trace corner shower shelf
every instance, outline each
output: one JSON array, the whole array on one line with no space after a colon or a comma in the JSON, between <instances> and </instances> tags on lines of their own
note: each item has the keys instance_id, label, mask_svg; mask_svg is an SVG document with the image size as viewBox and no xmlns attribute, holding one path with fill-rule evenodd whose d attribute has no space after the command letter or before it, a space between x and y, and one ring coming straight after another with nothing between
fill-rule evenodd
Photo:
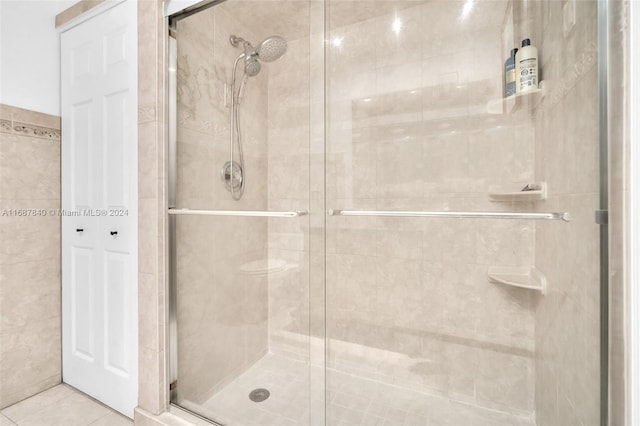
<instances>
[{"instance_id":1,"label":"corner shower shelf","mask_svg":"<svg viewBox=\"0 0 640 426\"><path fill-rule=\"evenodd\" d=\"M523 191L525 190L515 191L490 191L488 194L490 201L497 202L530 202L543 200L547 198L547 187L546 182L532 184L539 189Z\"/></svg>"},{"instance_id":2,"label":"corner shower shelf","mask_svg":"<svg viewBox=\"0 0 640 426\"><path fill-rule=\"evenodd\" d=\"M271 275L288 270L289 266L285 260L279 259L260 259L258 260L250 261L240 265L239 269L240 273L251 275Z\"/></svg>"},{"instance_id":3,"label":"corner shower shelf","mask_svg":"<svg viewBox=\"0 0 640 426\"><path fill-rule=\"evenodd\" d=\"M538 89L516 94L503 98L489 101L487 105L487 112L491 114L509 114L521 110L531 111L541 102L546 92L545 87L546 86L545 81L540 81Z\"/></svg>"},{"instance_id":4,"label":"corner shower shelf","mask_svg":"<svg viewBox=\"0 0 640 426\"><path fill-rule=\"evenodd\" d=\"M534 267L490 267L488 270L488 278L490 282L511 286L539 291L544 295L547 291L547 279L541 272Z\"/></svg>"}]
</instances>

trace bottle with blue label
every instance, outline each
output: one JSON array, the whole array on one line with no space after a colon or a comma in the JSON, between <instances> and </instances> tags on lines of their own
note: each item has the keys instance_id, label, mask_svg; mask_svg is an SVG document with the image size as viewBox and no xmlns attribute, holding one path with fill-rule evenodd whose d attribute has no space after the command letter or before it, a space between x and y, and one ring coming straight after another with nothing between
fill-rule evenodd
<instances>
[{"instance_id":1,"label":"bottle with blue label","mask_svg":"<svg viewBox=\"0 0 640 426\"><path fill-rule=\"evenodd\" d=\"M505 96L510 96L516 94L516 80L515 61L515 57L518 50L517 48L511 50L509 58L505 62L505 70L504 68L505 76Z\"/></svg>"}]
</instances>

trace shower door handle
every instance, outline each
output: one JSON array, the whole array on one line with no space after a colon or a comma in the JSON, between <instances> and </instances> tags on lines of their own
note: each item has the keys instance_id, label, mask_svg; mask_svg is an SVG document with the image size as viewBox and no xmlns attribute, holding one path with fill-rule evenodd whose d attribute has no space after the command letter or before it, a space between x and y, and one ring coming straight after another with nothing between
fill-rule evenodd
<instances>
[{"instance_id":1,"label":"shower door handle","mask_svg":"<svg viewBox=\"0 0 640 426\"><path fill-rule=\"evenodd\" d=\"M308 211L304 210L300 211L274 211L252 210L202 210L180 209L170 208L167 214L174 215L193 215L216 216L247 217L273 217L288 218L308 215Z\"/></svg>"},{"instance_id":2,"label":"shower door handle","mask_svg":"<svg viewBox=\"0 0 640 426\"><path fill-rule=\"evenodd\" d=\"M336 210L330 209L327 213L331 216L367 216L390 217L431 217L454 218L473 218L496 219L523 219L546 220L561 220L567 222L571 221L571 215L567 212L546 212L542 213L536 212L504 212L482 211L412 211L390 210Z\"/></svg>"}]
</instances>

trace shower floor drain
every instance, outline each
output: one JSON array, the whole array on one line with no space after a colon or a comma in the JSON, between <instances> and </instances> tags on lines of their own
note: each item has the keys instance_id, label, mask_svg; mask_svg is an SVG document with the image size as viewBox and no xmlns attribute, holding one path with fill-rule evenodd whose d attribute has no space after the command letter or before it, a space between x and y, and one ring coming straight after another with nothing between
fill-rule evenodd
<instances>
[{"instance_id":1,"label":"shower floor drain","mask_svg":"<svg viewBox=\"0 0 640 426\"><path fill-rule=\"evenodd\" d=\"M256 402L261 402L269 398L270 394L270 392L266 389L262 388L258 388L250 392L249 397L251 401Z\"/></svg>"}]
</instances>

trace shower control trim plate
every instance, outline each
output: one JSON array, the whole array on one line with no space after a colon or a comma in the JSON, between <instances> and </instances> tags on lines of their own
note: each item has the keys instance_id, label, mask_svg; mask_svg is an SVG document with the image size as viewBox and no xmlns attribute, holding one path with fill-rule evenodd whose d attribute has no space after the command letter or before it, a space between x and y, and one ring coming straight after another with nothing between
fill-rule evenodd
<instances>
[{"instance_id":1,"label":"shower control trim plate","mask_svg":"<svg viewBox=\"0 0 640 426\"><path fill-rule=\"evenodd\" d=\"M235 161L233 163L233 167L231 167L231 162L227 161L223 166L221 170L221 179L227 191L231 192L231 185L233 185L233 190L237 192L241 190L244 176L243 170L239 163Z\"/></svg>"}]
</instances>

